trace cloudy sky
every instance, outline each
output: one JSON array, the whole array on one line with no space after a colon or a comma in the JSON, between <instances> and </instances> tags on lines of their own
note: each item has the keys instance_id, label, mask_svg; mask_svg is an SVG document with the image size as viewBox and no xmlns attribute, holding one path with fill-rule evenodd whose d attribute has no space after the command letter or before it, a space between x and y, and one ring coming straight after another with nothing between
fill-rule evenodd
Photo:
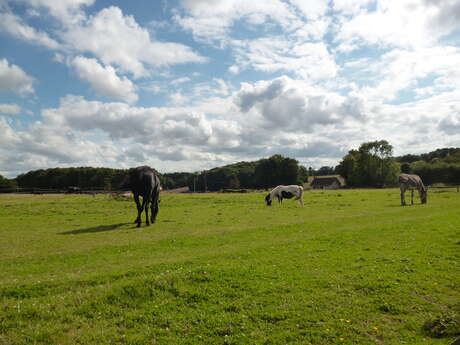
<instances>
[{"instance_id":1,"label":"cloudy sky","mask_svg":"<svg viewBox=\"0 0 460 345\"><path fill-rule=\"evenodd\" d=\"M386 139L393 145L395 154L427 152L441 147L460 146L460 0L156 0L120 1L98 0L0 0L0 174L10 177L35 169L72 166L96 166L124 168L147 164L162 172L195 171L244 160L253 160L279 153L298 159L304 166L336 165L347 151L366 141Z\"/></svg>"}]
</instances>

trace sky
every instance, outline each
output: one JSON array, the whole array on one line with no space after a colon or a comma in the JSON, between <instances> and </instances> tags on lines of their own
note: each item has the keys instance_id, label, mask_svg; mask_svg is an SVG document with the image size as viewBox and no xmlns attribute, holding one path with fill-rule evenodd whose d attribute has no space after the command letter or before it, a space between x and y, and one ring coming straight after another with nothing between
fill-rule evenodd
<instances>
[{"instance_id":1,"label":"sky","mask_svg":"<svg viewBox=\"0 0 460 345\"><path fill-rule=\"evenodd\" d=\"M0 0L0 174L11 178L31 170L51 168L84 166L122 168L150 165L162 173L180 171L192 172L242 161L251 161L277 154L295 158L306 167L336 166L347 152L365 142L385 139L393 145L395 155L429 152L438 148L460 146L460 0L454 0L157 0L116 1L98 0Z\"/></svg>"}]
</instances>

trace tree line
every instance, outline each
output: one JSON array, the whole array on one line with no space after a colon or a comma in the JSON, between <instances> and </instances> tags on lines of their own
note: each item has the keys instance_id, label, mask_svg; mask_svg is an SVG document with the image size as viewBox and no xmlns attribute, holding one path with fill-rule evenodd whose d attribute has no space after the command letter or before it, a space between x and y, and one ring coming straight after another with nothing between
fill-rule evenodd
<instances>
[{"instance_id":1,"label":"tree line","mask_svg":"<svg viewBox=\"0 0 460 345\"><path fill-rule=\"evenodd\" d=\"M275 155L268 158L250 162L241 162L195 173L182 172L158 174L164 189L171 189L188 186L191 191L218 191L224 189L245 189L268 188L280 184L302 184L308 179L308 172L306 168L300 165L296 159ZM35 170L19 175L14 179L6 179L0 175L0 189L31 188L67 190L70 186L85 190L103 189L108 191L129 189L128 169L97 168L89 167L74 167L72 168L56 168Z\"/></svg>"},{"instance_id":2,"label":"tree line","mask_svg":"<svg viewBox=\"0 0 460 345\"><path fill-rule=\"evenodd\" d=\"M396 161L400 164L402 172L409 173L413 173L419 175L425 183L429 185L437 183L441 183L453 185L460 185L460 148L442 148L425 154L417 155L405 155L400 157L396 157Z\"/></svg>"},{"instance_id":3,"label":"tree line","mask_svg":"<svg viewBox=\"0 0 460 345\"><path fill-rule=\"evenodd\" d=\"M296 159L277 155L250 162L241 162L198 172L180 172L159 174L163 188L171 189L188 186L191 191L217 191L225 189L266 189L281 184L302 184L306 182L309 176L328 175L338 174L344 177L349 187L372 187L376 188L396 186L398 173L402 172L418 174L427 185L438 183L460 185L460 148L444 148L422 154L409 154L393 158L393 146L385 140L362 143L357 149L350 150L335 167L324 166L316 170L302 166ZM74 167L70 168L56 168L35 170L19 175L13 179L8 179L0 175L0 190L5 190L19 188L36 188L65 190L72 186L82 189L124 190L128 189L127 179L128 169L95 168L91 167Z\"/></svg>"},{"instance_id":4,"label":"tree line","mask_svg":"<svg viewBox=\"0 0 460 345\"><path fill-rule=\"evenodd\" d=\"M397 157L393 157L393 146L384 140L364 143L357 149L350 150L342 159L340 163L335 167L335 172L345 177L348 186L357 187L388 187L397 185L397 176L401 173L407 173L416 174L420 176L426 185L431 185L437 183L456 185L460 184L460 148L442 148L431 152L418 155L414 154L409 154Z\"/></svg>"}]
</instances>

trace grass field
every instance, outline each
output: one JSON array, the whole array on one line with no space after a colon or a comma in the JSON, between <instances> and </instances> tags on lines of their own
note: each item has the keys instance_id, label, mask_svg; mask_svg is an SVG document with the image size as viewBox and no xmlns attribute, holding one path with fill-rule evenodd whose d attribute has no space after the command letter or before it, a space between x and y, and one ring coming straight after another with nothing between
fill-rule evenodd
<instances>
[{"instance_id":1,"label":"grass field","mask_svg":"<svg viewBox=\"0 0 460 345\"><path fill-rule=\"evenodd\" d=\"M301 208L296 201L286 200L283 205L264 206L263 194L163 194L157 225L134 228L135 208L134 202L117 200L108 196L66 195L0 195L0 344L329 344L448 344L460 331L460 193L450 190L429 193L428 204L400 207L398 190L376 190L311 191L305 193L305 207Z\"/></svg>"}]
</instances>

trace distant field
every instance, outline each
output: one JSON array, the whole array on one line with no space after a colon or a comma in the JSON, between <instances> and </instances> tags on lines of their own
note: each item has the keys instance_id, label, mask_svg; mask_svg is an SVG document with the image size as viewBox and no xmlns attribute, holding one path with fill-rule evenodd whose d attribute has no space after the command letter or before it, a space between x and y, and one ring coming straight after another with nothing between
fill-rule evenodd
<instances>
[{"instance_id":1,"label":"distant field","mask_svg":"<svg viewBox=\"0 0 460 345\"><path fill-rule=\"evenodd\" d=\"M420 205L418 197L414 206L400 207L399 190L376 190L310 191L305 193L305 207L301 208L296 201L286 200L283 205L264 206L263 194L163 194L157 225L134 228L135 206L132 200L122 201L103 195L0 195L0 344L305 344L447 344L460 334L460 193L446 189L430 192L427 205Z\"/></svg>"}]
</instances>

